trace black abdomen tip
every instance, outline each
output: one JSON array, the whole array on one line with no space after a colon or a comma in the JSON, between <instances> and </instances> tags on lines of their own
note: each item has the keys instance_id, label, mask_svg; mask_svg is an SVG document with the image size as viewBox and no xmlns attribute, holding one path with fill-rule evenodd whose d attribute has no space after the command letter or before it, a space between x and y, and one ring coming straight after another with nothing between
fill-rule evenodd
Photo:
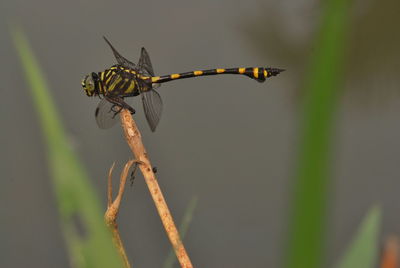
<instances>
[{"instance_id":1,"label":"black abdomen tip","mask_svg":"<svg viewBox=\"0 0 400 268\"><path fill-rule=\"evenodd\" d=\"M284 71L285 71L285 69L273 68L266 68L266 69L268 72L268 77L273 76L275 76Z\"/></svg>"}]
</instances>

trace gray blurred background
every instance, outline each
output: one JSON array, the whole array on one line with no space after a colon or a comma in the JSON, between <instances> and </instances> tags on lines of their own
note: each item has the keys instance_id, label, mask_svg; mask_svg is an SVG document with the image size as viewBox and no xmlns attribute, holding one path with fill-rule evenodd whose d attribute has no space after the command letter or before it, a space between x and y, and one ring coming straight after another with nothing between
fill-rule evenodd
<instances>
[{"instance_id":1,"label":"gray blurred background","mask_svg":"<svg viewBox=\"0 0 400 268\"><path fill-rule=\"evenodd\" d=\"M50 181L42 135L23 74L10 38L8 24L18 24L24 29L45 73L71 142L90 174L97 191L106 205L106 173L114 160L121 167L131 155L118 126L106 131L98 129L94 119L94 110L99 100L87 98L80 86L81 77L90 72L103 70L115 62L110 50L102 38L104 34L124 56L136 62L142 45L149 51L157 75L216 67L269 66L288 69L285 73L262 84L243 77L225 76L182 80L163 85L159 90L164 102L163 116L156 132L151 133L145 120L139 97L131 101L138 112L136 118L153 164L158 167L158 178L173 214L178 222L192 197L198 196L198 204L185 242L193 262L198 267L278 267L282 261L292 180L296 162L299 119L298 115L302 83L313 48L312 44L321 10L319 1L227 1L152 1L97 1L3 0L0 4L0 57L1 61L0 152L0 267L69 267L65 246L59 226L57 208ZM329 217L328 252L327 265L331 265L341 255L365 213L375 203L381 204L384 212L382 238L392 233L400 234L399 199L400 112L399 83L400 59L399 46L400 1L392 0L355 1L352 12L345 81L336 120ZM143 180L140 174L133 187L127 189L118 221L128 254L135 267L160 267L169 251L169 243Z\"/></svg>"}]
</instances>

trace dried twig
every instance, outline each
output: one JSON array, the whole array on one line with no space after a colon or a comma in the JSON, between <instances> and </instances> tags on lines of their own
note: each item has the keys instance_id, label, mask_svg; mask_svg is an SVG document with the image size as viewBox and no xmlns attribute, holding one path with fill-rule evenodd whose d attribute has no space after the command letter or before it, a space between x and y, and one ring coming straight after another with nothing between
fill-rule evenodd
<instances>
[{"instance_id":1,"label":"dried twig","mask_svg":"<svg viewBox=\"0 0 400 268\"><path fill-rule=\"evenodd\" d=\"M144 146L141 139L141 135L129 111L124 109L119 113L127 142L137 160L141 162L140 167L143 175L161 219L179 262L182 268L191 268L193 267L182 242L167 205L157 181Z\"/></svg>"},{"instance_id":2,"label":"dried twig","mask_svg":"<svg viewBox=\"0 0 400 268\"><path fill-rule=\"evenodd\" d=\"M109 171L108 178L108 188L107 195L108 199L107 206L107 210L105 214L105 222L112 232L114 244L115 244L123 260L125 268L130 268L131 266L127 256L121 239L119 234L118 227L116 221L118 214L121 200L123 195L128 174L129 170L133 163L141 163L136 160L129 160L126 164L121 174L119 190L117 196L113 202L112 198L112 174L115 164L114 162Z\"/></svg>"}]
</instances>

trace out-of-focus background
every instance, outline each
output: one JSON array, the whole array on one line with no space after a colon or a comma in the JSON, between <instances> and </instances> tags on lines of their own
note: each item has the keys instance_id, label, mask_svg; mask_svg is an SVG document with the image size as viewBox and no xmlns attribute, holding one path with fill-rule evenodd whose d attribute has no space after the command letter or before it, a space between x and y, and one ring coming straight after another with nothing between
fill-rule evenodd
<instances>
[{"instance_id":1,"label":"out-of-focus background","mask_svg":"<svg viewBox=\"0 0 400 268\"><path fill-rule=\"evenodd\" d=\"M93 71L101 71L115 63L112 53L101 37L105 35L124 56L136 62L143 45L149 52L157 75L220 67L267 66L283 68L288 71L261 84L240 76L223 76L181 80L162 85L158 90L164 101L163 116L156 132L151 133L145 120L139 97L131 101L137 111L136 119L152 162L158 169L158 178L173 215L179 222L189 201L194 197L198 197L198 204L184 242L196 267L280 267L285 246L292 186L298 153L299 131L299 110L304 82L321 16L321 3L317 1L208 1L89 1L14 0L0 2L1 59L0 152L0 267L71 267L60 227L58 213L47 164L43 138L25 79L9 33L9 26L17 24L24 30L45 74L71 143L90 175L97 192L106 206L106 173L115 160L119 169L131 156L119 126L106 131L98 129L94 119L94 111L99 100L87 98L79 85L83 76ZM380 204L383 211L381 239L392 233L400 233L399 201L400 109L399 81L400 77L400 37L398 33L400 2L391 0L354 1L351 6L343 81L334 122L326 250L326 266L332 265L342 253L366 212L374 204ZM123 241L135 267L160 267L168 254L170 246L142 177L138 175L133 187L127 189L118 221Z\"/></svg>"}]
</instances>

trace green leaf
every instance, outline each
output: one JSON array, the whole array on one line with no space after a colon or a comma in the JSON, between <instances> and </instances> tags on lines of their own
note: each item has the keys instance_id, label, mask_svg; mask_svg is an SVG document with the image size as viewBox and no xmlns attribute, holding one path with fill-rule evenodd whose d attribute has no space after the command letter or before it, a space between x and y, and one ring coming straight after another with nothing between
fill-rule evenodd
<instances>
[{"instance_id":1,"label":"green leaf","mask_svg":"<svg viewBox=\"0 0 400 268\"><path fill-rule=\"evenodd\" d=\"M334 118L338 103L338 97L343 76L345 37L348 26L349 5L351 1L345 0L329 0L321 2L324 4L319 32L313 48L313 53L304 86L304 97L301 114L302 120L297 171L294 182L293 205L290 217L288 246L285 257L285 268L319 268L324 266L324 256L326 225L326 215L329 193L331 149L332 145L332 135L334 131Z\"/></svg>"},{"instance_id":2,"label":"green leaf","mask_svg":"<svg viewBox=\"0 0 400 268\"><path fill-rule=\"evenodd\" d=\"M66 135L52 99L50 90L25 36L20 29L12 29L12 35L30 90L31 95L37 112L47 149L47 163L49 167L54 190L60 215L60 222L69 253L72 267L91 267L98 268L123 267L122 262L112 241L111 234L104 224L103 215L100 200L94 191L89 179L78 158L67 141Z\"/></svg>"},{"instance_id":3,"label":"green leaf","mask_svg":"<svg viewBox=\"0 0 400 268\"><path fill-rule=\"evenodd\" d=\"M381 211L379 207L375 206L376 207L371 208L369 212L366 217L365 217L352 241L344 255L337 265L334 267L339 268L370 268L375 267L378 250L378 234L380 229L381 217Z\"/></svg>"}]
</instances>

